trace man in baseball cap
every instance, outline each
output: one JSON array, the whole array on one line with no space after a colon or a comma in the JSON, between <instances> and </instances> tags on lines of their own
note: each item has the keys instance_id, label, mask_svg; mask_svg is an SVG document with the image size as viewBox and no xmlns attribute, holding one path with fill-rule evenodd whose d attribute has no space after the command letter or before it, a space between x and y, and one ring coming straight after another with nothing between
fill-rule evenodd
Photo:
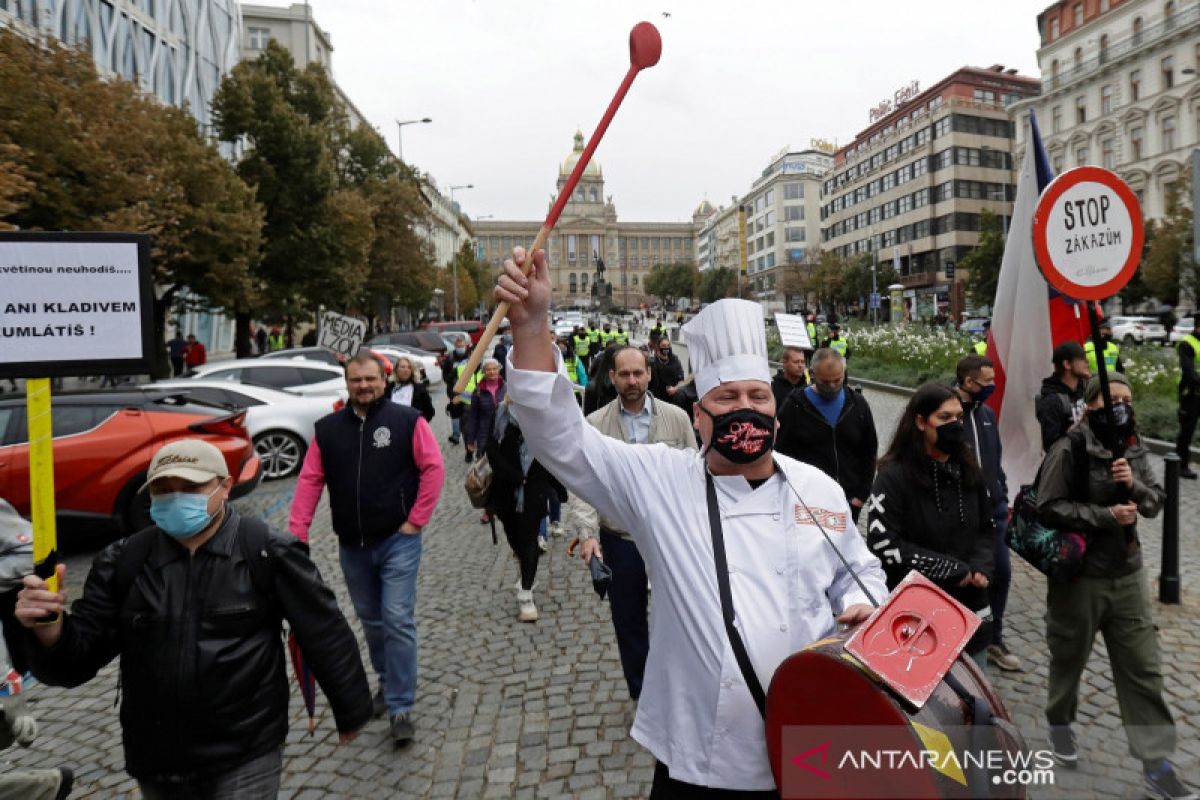
<instances>
[{"instance_id":1,"label":"man in baseball cap","mask_svg":"<svg viewBox=\"0 0 1200 800\"><path fill-rule=\"evenodd\" d=\"M153 456L143 490L149 490L153 526L108 546L95 558L81 598L67 611L65 601L66 566L57 565L58 592L36 575L26 576L14 611L19 622L32 630L30 654L34 675L47 684L72 687L85 683L119 655L123 688L121 716L126 766L147 799L180 797L275 797L280 783L289 694L280 628L285 618L304 649L305 660L329 700L342 742L349 742L372 717L370 692L354 635L301 541L240 513L226 502L233 482L221 451L203 440L191 439L168 443Z\"/></svg>"}]
</instances>

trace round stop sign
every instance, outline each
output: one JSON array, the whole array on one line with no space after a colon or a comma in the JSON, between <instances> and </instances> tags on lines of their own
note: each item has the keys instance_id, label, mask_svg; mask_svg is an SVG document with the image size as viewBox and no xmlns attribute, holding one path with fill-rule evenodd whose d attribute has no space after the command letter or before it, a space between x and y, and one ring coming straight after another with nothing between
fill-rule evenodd
<instances>
[{"instance_id":1,"label":"round stop sign","mask_svg":"<svg viewBox=\"0 0 1200 800\"><path fill-rule=\"evenodd\" d=\"M1034 214L1033 229L1034 246L1039 266L1047 280L1055 289L1074 299L1099 301L1113 296L1128 283L1139 265L1144 238L1144 226L1140 207L1134 192L1115 173L1098 167L1084 166L1067 171L1050 183L1040 197Z\"/></svg>"}]
</instances>

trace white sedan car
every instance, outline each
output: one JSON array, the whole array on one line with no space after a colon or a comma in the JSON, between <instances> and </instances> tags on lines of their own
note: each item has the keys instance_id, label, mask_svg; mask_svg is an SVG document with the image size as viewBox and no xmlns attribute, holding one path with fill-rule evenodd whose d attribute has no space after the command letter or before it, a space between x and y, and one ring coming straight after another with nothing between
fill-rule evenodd
<instances>
[{"instance_id":1,"label":"white sedan car","mask_svg":"<svg viewBox=\"0 0 1200 800\"><path fill-rule=\"evenodd\" d=\"M306 360L274 359L241 359L213 362L196 367L187 379L199 379L225 381L263 386L306 396L337 396L344 400L349 399L342 367Z\"/></svg>"},{"instance_id":2,"label":"white sedan car","mask_svg":"<svg viewBox=\"0 0 1200 800\"><path fill-rule=\"evenodd\" d=\"M419 368L424 370L425 376L431 386L441 383L442 379L441 369L436 356L428 351L418 351L414 348L404 346L386 345L370 345L369 350L385 355L394 363L402 355L414 361Z\"/></svg>"},{"instance_id":3,"label":"white sedan car","mask_svg":"<svg viewBox=\"0 0 1200 800\"><path fill-rule=\"evenodd\" d=\"M278 479L298 473L303 462L308 443L313 439L315 422L335 410L339 403L333 395L307 397L261 386L198 378L157 382L151 385L154 389L180 393L201 402L233 409L242 408L246 410L245 425L262 464L264 479Z\"/></svg>"}]
</instances>

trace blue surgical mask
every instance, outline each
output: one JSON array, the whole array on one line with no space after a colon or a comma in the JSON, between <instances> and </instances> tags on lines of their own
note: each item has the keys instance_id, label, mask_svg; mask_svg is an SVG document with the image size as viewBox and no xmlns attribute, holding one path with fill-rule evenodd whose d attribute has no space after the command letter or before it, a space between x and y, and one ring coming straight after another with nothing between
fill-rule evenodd
<instances>
[{"instance_id":1,"label":"blue surgical mask","mask_svg":"<svg viewBox=\"0 0 1200 800\"><path fill-rule=\"evenodd\" d=\"M208 501L220 488L209 494L201 494L178 492L152 496L151 501L150 515L155 524L165 532L177 539L186 539L197 534L209 524L213 517L208 511Z\"/></svg>"},{"instance_id":2,"label":"blue surgical mask","mask_svg":"<svg viewBox=\"0 0 1200 800\"><path fill-rule=\"evenodd\" d=\"M505 346L511 346L513 340L511 335L505 334L502 339Z\"/></svg>"},{"instance_id":3,"label":"blue surgical mask","mask_svg":"<svg viewBox=\"0 0 1200 800\"><path fill-rule=\"evenodd\" d=\"M465 355L466 349L461 347L457 347L454 351L456 355L461 356Z\"/></svg>"}]
</instances>

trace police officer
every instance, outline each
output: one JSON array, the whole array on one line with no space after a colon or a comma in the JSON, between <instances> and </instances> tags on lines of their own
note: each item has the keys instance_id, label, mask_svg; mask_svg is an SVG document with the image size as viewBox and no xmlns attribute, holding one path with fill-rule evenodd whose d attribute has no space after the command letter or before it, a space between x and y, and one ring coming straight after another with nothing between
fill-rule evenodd
<instances>
[{"instance_id":1,"label":"police officer","mask_svg":"<svg viewBox=\"0 0 1200 800\"><path fill-rule=\"evenodd\" d=\"M850 349L848 343L840 334L840 326L837 322L829 324L829 337L822 343L821 347L832 349L845 359L850 358Z\"/></svg>"},{"instance_id":2,"label":"police officer","mask_svg":"<svg viewBox=\"0 0 1200 800\"><path fill-rule=\"evenodd\" d=\"M1102 323L1100 327L1101 338L1104 343L1103 356L1108 374L1119 372L1124 373L1124 366L1120 359L1120 348L1113 340L1113 332L1110 324ZM1097 360L1095 350L1095 343L1089 339L1084 345L1085 354L1091 373L1097 375Z\"/></svg>"},{"instance_id":3,"label":"police officer","mask_svg":"<svg viewBox=\"0 0 1200 800\"><path fill-rule=\"evenodd\" d=\"M589 324L587 331L589 342L589 356L594 356L603 349L602 334L601 330L597 327L594 319Z\"/></svg>"},{"instance_id":4,"label":"police officer","mask_svg":"<svg viewBox=\"0 0 1200 800\"><path fill-rule=\"evenodd\" d=\"M571 337L571 341L576 358L584 364L585 371L590 369L590 340L587 332L583 325L577 325Z\"/></svg>"},{"instance_id":5,"label":"police officer","mask_svg":"<svg viewBox=\"0 0 1200 800\"><path fill-rule=\"evenodd\" d=\"M1191 480L1197 479L1197 473L1190 468L1190 446L1200 415L1200 375L1197 370L1197 364L1200 360L1200 340L1192 334L1187 334L1177 344L1181 373L1178 383L1178 396L1179 402L1178 415L1180 430L1176 449L1181 461L1181 477Z\"/></svg>"},{"instance_id":6,"label":"police officer","mask_svg":"<svg viewBox=\"0 0 1200 800\"><path fill-rule=\"evenodd\" d=\"M627 346L629 343L629 334L623 330L622 324L618 324L615 333L613 334L615 343L621 346Z\"/></svg>"}]
</instances>

